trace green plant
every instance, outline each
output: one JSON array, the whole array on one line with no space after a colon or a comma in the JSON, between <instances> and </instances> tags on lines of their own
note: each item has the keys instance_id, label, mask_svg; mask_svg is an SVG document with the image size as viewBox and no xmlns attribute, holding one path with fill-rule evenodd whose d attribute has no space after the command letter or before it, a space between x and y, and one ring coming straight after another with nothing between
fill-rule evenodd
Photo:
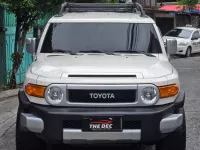
<instances>
[{"instance_id":1,"label":"green plant","mask_svg":"<svg viewBox=\"0 0 200 150\"><path fill-rule=\"evenodd\" d=\"M182 5L184 5L183 9L192 9L196 8L196 4L200 3L199 2L199 0L178 0L178 3Z\"/></svg>"},{"instance_id":2,"label":"green plant","mask_svg":"<svg viewBox=\"0 0 200 150\"><path fill-rule=\"evenodd\" d=\"M9 84L12 74L12 70L9 70L6 75L6 85L5 86L9 87L10 83Z\"/></svg>"},{"instance_id":3,"label":"green plant","mask_svg":"<svg viewBox=\"0 0 200 150\"><path fill-rule=\"evenodd\" d=\"M6 90L10 89L9 88L9 86L7 85L0 85L0 92Z\"/></svg>"}]
</instances>

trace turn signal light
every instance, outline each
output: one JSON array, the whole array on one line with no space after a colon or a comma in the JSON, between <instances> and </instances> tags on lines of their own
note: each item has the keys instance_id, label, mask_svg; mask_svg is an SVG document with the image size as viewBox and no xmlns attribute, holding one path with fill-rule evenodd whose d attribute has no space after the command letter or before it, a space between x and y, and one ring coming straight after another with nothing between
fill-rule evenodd
<instances>
[{"instance_id":1,"label":"turn signal light","mask_svg":"<svg viewBox=\"0 0 200 150\"><path fill-rule=\"evenodd\" d=\"M173 96L175 96L177 93L178 95L179 89L178 85L175 84L171 85L158 87L160 92L160 98L165 98Z\"/></svg>"},{"instance_id":2,"label":"turn signal light","mask_svg":"<svg viewBox=\"0 0 200 150\"><path fill-rule=\"evenodd\" d=\"M27 84L25 87L25 91L28 95L42 98L44 97L44 95L46 87L44 86L31 84Z\"/></svg>"}]
</instances>

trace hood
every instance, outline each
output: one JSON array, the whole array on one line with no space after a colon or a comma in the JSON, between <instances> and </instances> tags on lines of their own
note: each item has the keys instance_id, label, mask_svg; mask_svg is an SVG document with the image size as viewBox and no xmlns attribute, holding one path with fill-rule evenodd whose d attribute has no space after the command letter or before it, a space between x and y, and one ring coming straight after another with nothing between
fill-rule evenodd
<instances>
[{"instance_id":1,"label":"hood","mask_svg":"<svg viewBox=\"0 0 200 150\"><path fill-rule=\"evenodd\" d=\"M176 39L178 44L181 42L188 42L190 40L188 39L180 38L176 37L164 36L163 37L163 41L166 42L166 39Z\"/></svg>"},{"instance_id":2,"label":"hood","mask_svg":"<svg viewBox=\"0 0 200 150\"><path fill-rule=\"evenodd\" d=\"M38 60L32 64L31 68L31 72L40 76L48 78L62 78L62 76L75 75L131 75L135 75L139 78L153 78L162 77L172 73L172 68L169 62L165 61L161 61L156 57L151 57L144 55L130 55L132 56L124 55L69 55L63 55L59 56L51 56L47 57L42 61Z\"/></svg>"}]
</instances>

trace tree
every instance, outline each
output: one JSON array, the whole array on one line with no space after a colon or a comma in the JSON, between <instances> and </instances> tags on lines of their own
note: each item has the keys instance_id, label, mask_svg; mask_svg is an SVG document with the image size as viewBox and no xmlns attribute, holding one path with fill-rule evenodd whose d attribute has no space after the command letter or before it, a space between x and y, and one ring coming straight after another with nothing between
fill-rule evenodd
<instances>
[{"instance_id":1,"label":"tree","mask_svg":"<svg viewBox=\"0 0 200 150\"><path fill-rule=\"evenodd\" d=\"M183 6L183 10L182 8L183 11L188 10L189 10L190 20L190 25L192 21L191 13L193 9L196 9L196 3L197 5L200 1L200 0L177 0L179 4ZM199 23L198 27L200 25L200 21Z\"/></svg>"},{"instance_id":2,"label":"tree","mask_svg":"<svg viewBox=\"0 0 200 150\"><path fill-rule=\"evenodd\" d=\"M178 0L178 3L184 6L183 9L190 9L188 10L195 9L196 8L196 4L200 3L199 2L199 0Z\"/></svg>"},{"instance_id":3,"label":"tree","mask_svg":"<svg viewBox=\"0 0 200 150\"><path fill-rule=\"evenodd\" d=\"M34 24L36 20L37 20L48 13L52 12L53 11L61 5L62 1L62 0L13 0L0 0L0 2L6 5L6 7L10 12L15 14L16 18L16 32L15 36L14 53L12 54L12 58L13 64L11 77L10 82L10 89L12 89L16 88L16 74L19 68L23 58L23 50L25 42L26 35L29 30Z\"/></svg>"},{"instance_id":4,"label":"tree","mask_svg":"<svg viewBox=\"0 0 200 150\"><path fill-rule=\"evenodd\" d=\"M16 74L19 68L23 58L23 47L24 49L26 35L28 31L34 24L37 20L49 13L56 10L65 0L0 0L0 3L3 3L10 12L15 14L16 18L16 32L15 39L14 52L12 55L12 60L13 64L11 77L9 82L10 88L11 89L13 89L17 87L16 80ZM81 2L97 2L97 0L81 0ZM116 2L116 0L100 0L98 1L109 2ZM69 0L72 1L76 1L74 0Z\"/></svg>"}]
</instances>

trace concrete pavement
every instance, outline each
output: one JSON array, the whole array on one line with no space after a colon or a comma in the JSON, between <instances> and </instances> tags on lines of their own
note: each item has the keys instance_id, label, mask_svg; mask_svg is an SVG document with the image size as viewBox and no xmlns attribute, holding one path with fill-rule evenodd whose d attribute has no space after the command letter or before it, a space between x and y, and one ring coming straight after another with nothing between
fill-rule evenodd
<instances>
[{"instance_id":1,"label":"concrete pavement","mask_svg":"<svg viewBox=\"0 0 200 150\"><path fill-rule=\"evenodd\" d=\"M6 100L0 102L0 150L15 150L15 128L16 116L18 105L17 97L13 97Z\"/></svg>"},{"instance_id":2,"label":"concrete pavement","mask_svg":"<svg viewBox=\"0 0 200 150\"><path fill-rule=\"evenodd\" d=\"M19 89L14 89L12 90L8 90L0 92L0 101L4 100L11 97L17 96Z\"/></svg>"}]
</instances>

